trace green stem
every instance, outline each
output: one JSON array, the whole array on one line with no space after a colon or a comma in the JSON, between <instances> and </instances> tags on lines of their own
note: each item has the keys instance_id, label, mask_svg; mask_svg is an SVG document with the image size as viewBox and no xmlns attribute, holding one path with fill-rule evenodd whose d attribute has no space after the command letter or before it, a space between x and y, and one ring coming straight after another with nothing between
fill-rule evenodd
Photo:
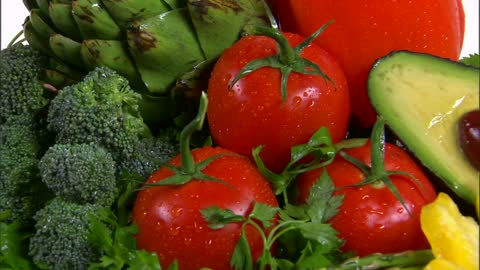
<instances>
[{"instance_id":1,"label":"green stem","mask_svg":"<svg viewBox=\"0 0 480 270\"><path fill-rule=\"evenodd\" d=\"M326 270L348 270L365 269L372 270L388 268L395 268L404 269L414 267L423 267L434 258L431 250L417 250L415 251L408 251L399 253L391 254L374 254L363 257L357 257L350 259L338 266L330 267L324 269Z\"/></svg>"},{"instance_id":2,"label":"green stem","mask_svg":"<svg viewBox=\"0 0 480 270\"><path fill-rule=\"evenodd\" d=\"M7 46L7 48L8 48L14 45L18 39L23 33L23 29L22 31L18 32L10 42Z\"/></svg>"},{"instance_id":3,"label":"green stem","mask_svg":"<svg viewBox=\"0 0 480 270\"><path fill-rule=\"evenodd\" d=\"M287 66L292 66L298 57L298 56L295 50L290 45L287 39L278 29L272 28L261 27L257 27L253 29L253 34L267 36L273 38L276 42L279 48L279 53L278 51L279 57L281 62Z\"/></svg>"},{"instance_id":4,"label":"green stem","mask_svg":"<svg viewBox=\"0 0 480 270\"><path fill-rule=\"evenodd\" d=\"M208 104L208 99L205 92L202 93L200 100L199 109L197 114L195 118L188 124L184 128L180 134L180 149L182 164L182 170L187 173L193 174L196 168L194 158L190 150L190 142L192 134L202 128L205 118L207 108Z\"/></svg>"},{"instance_id":5,"label":"green stem","mask_svg":"<svg viewBox=\"0 0 480 270\"><path fill-rule=\"evenodd\" d=\"M380 176L385 175L384 163L385 149L385 141L384 126L385 124L383 119L379 118L376 122L372 130L371 141L371 167L372 175L376 176Z\"/></svg>"}]
</instances>

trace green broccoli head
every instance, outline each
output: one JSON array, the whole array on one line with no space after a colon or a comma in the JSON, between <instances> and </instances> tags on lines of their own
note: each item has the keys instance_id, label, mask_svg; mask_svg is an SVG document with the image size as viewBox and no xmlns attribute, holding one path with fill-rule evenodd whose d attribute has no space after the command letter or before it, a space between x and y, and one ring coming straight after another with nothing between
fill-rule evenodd
<instances>
[{"instance_id":1,"label":"green broccoli head","mask_svg":"<svg viewBox=\"0 0 480 270\"><path fill-rule=\"evenodd\" d=\"M139 140L134 144L133 151L130 155L124 157L119 163L120 171L126 171L140 176L145 179L153 172L159 168L163 164L167 162L176 155L179 151L178 143L175 136L177 134L172 131L171 134L162 135L162 136L146 138Z\"/></svg>"},{"instance_id":2,"label":"green broccoli head","mask_svg":"<svg viewBox=\"0 0 480 270\"><path fill-rule=\"evenodd\" d=\"M39 163L39 169L42 180L56 195L64 198L65 200L81 204L89 203L104 206L112 206L117 194L116 179L116 165L110 153L101 147L93 144L55 144L44 154Z\"/></svg>"},{"instance_id":3,"label":"green broccoli head","mask_svg":"<svg viewBox=\"0 0 480 270\"><path fill-rule=\"evenodd\" d=\"M90 263L94 261L98 261L102 254L88 240L89 236L92 216L96 216L102 208L96 205L88 204L78 204L65 201L59 197L57 197L36 213L34 217L36 222L35 227L35 234L31 237L29 247L29 254L33 259L34 263L41 269L57 269L80 270L87 269Z\"/></svg>"},{"instance_id":4,"label":"green broccoli head","mask_svg":"<svg viewBox=\"0 0 480 270\"><path fill-rule=\"evenodd\" d=\"M38 78L40 73L41 68L45 66L46 58L30 46L19 43L0 51L0 119L4 119L13 114L17 115L27 113L34 113L45 107L48 103L48 99L44 97L44 89Z\"/></svg>"},{"instance_id":5,"label":"green broccoli head","mask_svg":"<svg viewBox=\"0 0 480 270\"><path fill-rule=\"evenodd\" d=\"M17 220L22 224L31 222L31 217L44 203L44 202L52 196L48 189L41 181L38 172L38 168L39 156L42 154L41 147L38 141L36 124L33 118L29 115L10 115L0 127L0 213L4 213L10 216L7 221Z\"/></svg>"},{"instance_id":6,"label":"green broccoli head","mask_svg":"<svg viewBox=\"0 0 480 270\"><path fill-rule=\"evenodd\" d=\"M68 144L93 143L102 146L112 153L115 160L121 160L123 153L132 153L132 144L139 138L151 136L150 131L140 114L139 105L142 96L131 89L126 79L107 67L98 67L92 71L79 83L65 87L59 93L52 101L49 109L48 120L48 126L56 135L57 143Z\"/></svg>"}]
</instances>

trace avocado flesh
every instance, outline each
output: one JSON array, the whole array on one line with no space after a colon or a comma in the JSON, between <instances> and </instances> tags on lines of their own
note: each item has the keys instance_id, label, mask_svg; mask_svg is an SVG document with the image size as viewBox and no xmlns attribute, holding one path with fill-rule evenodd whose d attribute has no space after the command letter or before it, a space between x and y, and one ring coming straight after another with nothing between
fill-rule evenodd
<instances>
[{"instance_id":1,"label":"avocado flesh","mask_svg":"<svg viewBox=\"0 0 480 270\"><path fill-rule=\"evenodd\" d=\"M457 123L462 115L472 110L479 108L480 70L476 68L430 55L397 50L376 62L369 75L368 84L368 92L370 100L378 114L385 119L386 123L414 155L429 169L441 179L460 197L473 204L479 193L480 174L465 157L458 143Z\"/></svg>"}]
</instances>

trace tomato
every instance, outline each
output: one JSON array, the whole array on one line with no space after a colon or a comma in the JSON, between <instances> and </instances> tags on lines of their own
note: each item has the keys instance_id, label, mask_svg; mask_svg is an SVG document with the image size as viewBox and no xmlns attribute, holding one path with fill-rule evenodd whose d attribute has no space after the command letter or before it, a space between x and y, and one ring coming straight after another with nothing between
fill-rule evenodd
<instances>
[{"instance_id":1,"label":"tomato","mask_svg":"<svg viewBox=\"0 0 480 270\"><path fill-rule=\"evenodd\" d=\"M464 12L461 0L446 0L440 1L420 0L398 1L370 0L272 0L271 2L283 30L298 33L302 35L309 35L325 23L336 20L314 41L319 45L332 54L340 63L347 77L351 99L352 113L360 120L364 127L369 127L375 122L375 112L368 99L366 85L367 76L371 67L375 60L395 50L408 50L433 54L442 57L457 60L461 52L464 34Z\"/></svg>"},{"instance_id":2,"label":"tomato","mask_svg":"<svg viewBox=\"0 0 480 270\"><path fill-rule=\"evenodd\" d=\"M345 188L335 191L335 195L343 194L344 198L338 212L329 222L339 233L339 237L344 239L346 244L341 248L345 251L352 251L361 256L377 252L386 253L393 253L408 250L427 249L429 245L420 227L420 211L423 205L433 201L436 197L436 193L432 184L419 166L404 150L393 144L387 143L385 147L385 157L384 162L385 170L398 170L410 173L416 178L418 182L404 175L393 175L388 177L392 182L399 192L410 213L406 211L403 205L383 182L364 185L357 187L350 186L361 182L366 177L360 169L340 156L337 156L333 162L325 167L335 186ZM297 185L299 192L298 202L305 202L311 187L323 172L322 168L302 174L298 179ZM349 155L368 165L371 165L370 148L370 142L363 146L349 149L344 151Z\"/></svg>"},{"instance_id":3,"label":"tomato","mask_svg":"<svg viewBox=\"0 0 480 270\"><path fill-rule=\"evenodd\" d=\"M265 67L258 69L242 78L230 89L229 84L244 66L251 61L274 55L277 51L276 43L272 38L264 36L248 36L241 39L231 47L225 50L216 63L210 77L208 88L208 92L210 103L207 114L210 131L215 143L223 147L243 155L251 156L252 149L261 145L265 145L260 156L268 168L277 172L283 170L290 159L290 148L295 145L306 143L312 134L322 126L328 127L333 141L338 141L344 138L347 128L350 111L348 90L344 73L334 58L315 44L311 44L299 55L318 65L321 69L335 84L317 75L308 75L292 72L288 78L286 99L282 101L281 88L281 72L278 68ZM284 33L290 44L294 47L305 39L297 34Z\"/></svg>"},{"instance_id":4,"label":"tomato","mask_svg":"<svg viewBox=\"0 0 480 270\"><path fill-rule=\"evenodd\" d=\"M138 248L157 253L162 266L166 269L177 258L180 269L199 269L204 266L214 269L230 269L230 259L235 246L240 237L241 223L232 223L221 229L211 229L201 214L200 210L213 206L232 210L235 214L245 216L251 211L254 201L271 205L277 208L278 204L269 184L257 170L255 166L248 158L239 156L227 150L217 147L207 147L191 151L197 164L210 157L221 154L202 170L204 174L224 181L226 183L194 179L184 184L176 186L161 186L149 187L140 191L134 204L133 213L133 222L139 226L139 232L136 236ZM263 244L260 234L249 224L246 228L246 236L249 241L253 258L258 258L262 252ZM149 178L146 183L151 184L162 180L172 175L173 171L163 166ZM170 163L178 167L181 162L180 157L176 157Z\"/></svg>"}]
</instances>

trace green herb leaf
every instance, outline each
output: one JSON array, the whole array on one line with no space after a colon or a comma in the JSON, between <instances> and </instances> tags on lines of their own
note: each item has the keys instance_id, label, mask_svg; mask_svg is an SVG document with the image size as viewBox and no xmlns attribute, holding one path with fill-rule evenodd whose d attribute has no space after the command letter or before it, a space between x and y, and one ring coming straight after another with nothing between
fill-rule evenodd
<instances>
[{"instance_id":1,"label":"green herb leaf","mask_svg":"<svg viewBox=\"0 0 480 270\"><path fill-rule=\"evenodd\" d=\"M278 208L263 203L255 202L254 205L253 209L249 216L249 217L257 220L261 222L263 227L263 228L267 229L268 228L272 225L272 221L278 211Z\"/></svg>"},{"instance_id":2,"label":"green herb leaf","mask_svg":"<svg viewBox=\"0 0 480 270\"><path fill-rule=\"evenodd\" d=\"M243 216L235 214L232 210L228 209L222 209L215 205L210 207L200 210L203 217L208 223L210 228L215 229L220 229L231 223L245 221L245 218Z\"/></svg>"},{"instance_id":3,"label":"green herb leaf","mask_svg":"<svg viewBox=\"0 0 480 270\"><path fill-rule=\"evenodd\" d=\"M237 270L253 270L254 268L253 261L248 241L244 233L242 233L240 238L236 245L232 255L231 261L230 263L232 267Z\"/></svg>"},{"instance_id":4,"label":"green herb leaf","mask_svg":"<svg viewBox=\"0 0 480 270\"><path fill-rule=\"evenodd\" d=\"M480 55L477 53L473 54L471 54L468 56L461 59L460 58L460 62L461 62L468 65L478 68L480 68Z\"/></svg>"},{"instance_id":5,"label":"green herb leaf","mask_svg":"<svg viewBox=\"0 0 480 270\"><path fill-rule=\"evenodd\" d=\"M321 223L306 223L299 225L300 233L307 239L312 240L320 245L325 247L326 250L335 250L339 248L343 242L337 237L337 231L330 226L332 225Z\"/></svg>"},{"instance_id":6,"label":"green herb leaf","mask_svg":"<svg viewBox=\"0 0 480 270\"><path fill-rule=\"evenodd\" d=\"M136 224L131 224L127 226L121 226L118 222L116 217L110 209L105 209L99 212L99 216L90 216L90 233L88 238L91 243L104 253L99 262L94 262L89 266L89 270L112 269L121 269L128 268L133 270L144 269L161 269L158 259L156 254L137 249L136 242L134 236L138 231Z\"/></svg>"},{"instance_id":7,"label":"green herb leaf","mask_svg":"<svg viewBox=\"0 0 480 270\"><path fill-rule=\"evenodd\" d=\"M29 233L22 232L20 224L18 221L13 222L8 224L0 220L0 240L1 244L0 249L0 269L25 270L36 269L33 263L28 257L28 239L30 235Z\"/></svg>"}]
</instances>

